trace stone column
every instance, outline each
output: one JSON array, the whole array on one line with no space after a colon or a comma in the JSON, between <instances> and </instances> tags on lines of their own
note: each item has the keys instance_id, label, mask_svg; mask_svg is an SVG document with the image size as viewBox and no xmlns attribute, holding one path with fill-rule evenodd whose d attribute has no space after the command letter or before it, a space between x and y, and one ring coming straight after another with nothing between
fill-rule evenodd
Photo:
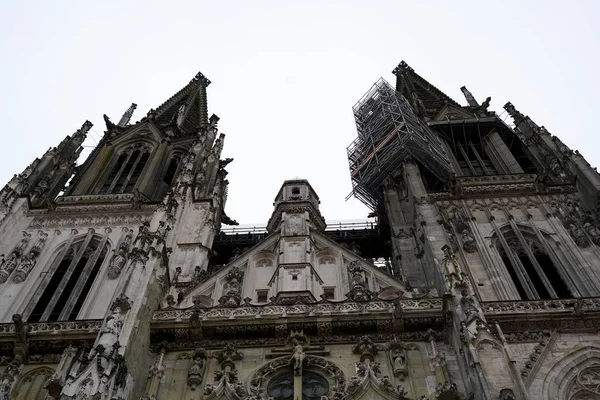
<instances>
[{"instance_id":1,"label":"stone column","mask_svg":"<svg viewBox=\"0 0 600 400\"><path fill-rule=\"evenodd\" d=\"M484 150L500 174L506 174L525 173L512 154L510 150L503 140L497 132L492 132L485 137L482 142Z\"/></svg>"}]
</instances>

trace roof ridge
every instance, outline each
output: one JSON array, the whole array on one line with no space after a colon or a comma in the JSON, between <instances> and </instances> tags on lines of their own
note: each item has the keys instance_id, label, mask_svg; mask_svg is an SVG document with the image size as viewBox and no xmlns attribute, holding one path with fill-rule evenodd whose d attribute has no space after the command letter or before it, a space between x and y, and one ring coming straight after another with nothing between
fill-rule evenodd
<instances>
[{"instance_id":1,"label":"roof ridge","mask_svg":"<svg viewBox=\"0 0 600 400\"><path fill-rule=\"evenodd\" d=\"M402 72L408 72L413 77L420 81L419 83L427 85L425 89L430 89L436 94L447 100L454 105L463 108L460 104L428 81L417 73L416 73L414 69L407 64L403 59L398 65L392 72L394 75L398 76Z\"/></svg>"}]
</instances>

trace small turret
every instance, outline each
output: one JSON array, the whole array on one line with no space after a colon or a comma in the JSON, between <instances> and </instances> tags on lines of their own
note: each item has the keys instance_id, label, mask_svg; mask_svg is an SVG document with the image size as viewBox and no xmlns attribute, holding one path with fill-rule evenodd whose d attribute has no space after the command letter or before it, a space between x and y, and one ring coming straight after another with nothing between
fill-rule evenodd
<instances>
[{"instance_id":1,"label":"small turret","mask_svg":"<svg viewBox=\"0 0 600 400\"><path fill-rule=\"evenodd\" d=\"M321 215L319 209L320 202L316 193L307 180L301 179L286 180L283 184L276 197L274 202L275 210L268 224L267 229L272 232L281 226L284 231L284 234L298 231L302 231L302 234L309 234L303 229L298 228L291 221L302 214L305 220L310 221L312 228L320 231L324 230L326 225L324 219ZM292 215L297 216L292 219Z\"/></svg>"}]
</instances>

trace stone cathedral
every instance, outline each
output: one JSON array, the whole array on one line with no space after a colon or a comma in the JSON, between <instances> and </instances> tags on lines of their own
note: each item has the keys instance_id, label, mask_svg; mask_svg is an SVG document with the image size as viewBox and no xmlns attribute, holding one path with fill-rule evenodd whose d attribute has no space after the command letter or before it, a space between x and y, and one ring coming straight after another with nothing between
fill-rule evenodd
<instances>
[{"instance_id":1,"label":"stone cathedral","mask_svg":"<svg viewBox=\"0 0 600 400\"><path fill-rule=\"evenodd\" d=\"M76 162L92 124L88 121L10 180L0 193L0 399L205 400L393 400L600 400L600 175L584 158L508 102L501 116L489 109L490 97L481 103L463 86L466 106L453 100L402 62L394 69L395 87L380 78L353 107L358 136L347 148L352 194L373 211L364 223L328 223L319 211L318 189L303 179L286 180L274 197L272 217L260 229L245 229L226 214L228 165L234 160L221 158L225 137L218 129L219 117L208 112L207 88L211 82L200 73L178 92L134 123L135 103L115 122L105 115L105 135L82 164Z\"/></svg>"}]
</instances>

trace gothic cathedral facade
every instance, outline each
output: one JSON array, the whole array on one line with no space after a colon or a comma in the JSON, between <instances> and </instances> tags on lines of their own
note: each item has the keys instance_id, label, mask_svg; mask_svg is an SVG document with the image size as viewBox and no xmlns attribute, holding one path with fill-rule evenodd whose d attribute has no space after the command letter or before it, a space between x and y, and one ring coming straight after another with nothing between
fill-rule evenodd
<instances>
[{"instance_id":1,"label":"gothic cathedral facade","mask_svg":"<svg viewBox=\"0 0 600 400\"><path fill-rule=\"evenodd\" d=\"M211 82L200 73L173 96L133 124L134 103L115 124L105 115L106 132L82 165L75 164L92 125L89 121L14 177L0 192L0 399L320 400L381 399L414 400L579 400L600 399L600 175L582 157L508 102L504 107L513 122L508 124L489 108L490 98L481 103L463 86L467 105L460 105L401 62L395 70L396 86L379 79L353 108L358 136L347 149L353 193L373 211L366 223L328 225L320 212L318 192L304 179L285 180L275 197L273 214L262 230L245 231L226 215L228 159L221 159L225 136L218 131L218 116L208 113L207 88Z\"/></svg>"}]
</instances>

